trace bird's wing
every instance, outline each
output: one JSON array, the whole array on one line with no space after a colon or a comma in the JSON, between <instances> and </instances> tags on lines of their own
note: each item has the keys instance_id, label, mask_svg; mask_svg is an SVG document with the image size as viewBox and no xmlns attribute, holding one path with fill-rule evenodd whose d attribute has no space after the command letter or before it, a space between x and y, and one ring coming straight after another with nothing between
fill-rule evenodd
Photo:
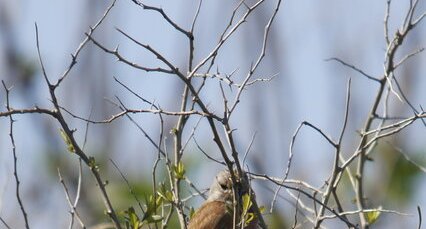
<instances>
[{"instance_id":1,"label":"bird's wing","mask_svg":"<svg viewBox=\"0 0 426 229\"><path fill-rule=\"evenodd\" d=\"M227 208L225 203L220 201L212 201L203 204L194 214L189 223L188 229L232 229L233 219L232 215Z\"/></svg>"}]
</instances>

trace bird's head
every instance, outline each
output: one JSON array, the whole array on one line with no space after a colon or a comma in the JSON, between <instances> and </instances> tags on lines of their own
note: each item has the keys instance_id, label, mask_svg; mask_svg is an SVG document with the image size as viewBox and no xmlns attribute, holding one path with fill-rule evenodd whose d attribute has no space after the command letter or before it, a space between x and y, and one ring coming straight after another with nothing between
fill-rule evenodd
<instances>
[{"instance_id":1,"label":"bird's head","mask_svg":"<svg viewBox=\"0 0 426 229\"><path fill-rule=\"evenodd\" d=\"M208 196L208 201L222 201L224 202L233 201L233 185L230 172L226 170L219 172L216 176L210 188L209 197ZM239 179L237 176L237 184L235 185L239 185Z\"/></svg>"}]
</instances>

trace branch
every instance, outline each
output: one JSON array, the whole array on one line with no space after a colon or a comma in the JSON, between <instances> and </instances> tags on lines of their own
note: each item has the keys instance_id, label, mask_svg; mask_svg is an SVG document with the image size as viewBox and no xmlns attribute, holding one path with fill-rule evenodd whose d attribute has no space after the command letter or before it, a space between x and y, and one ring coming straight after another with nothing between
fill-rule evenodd
<instances>
[{"instance_id":1,"label":"branch","mask_svg":"<svg viewBox=\"0 0 426 229\"><path fill-rule=\"evenodd\" d=\"M361 211L361 210L350 211L339 213L340 216L348 216L357 214L362 213L368 213L375 212L388 213L395 214L403 216L413 216L410 214L408 214L400 212L393 210L389 210L378 208L376 209L365 209ZM321 218L322 220L336 218L336 216L334 215L326 215Z\"/></svg>"},{"instance_id":2,"label":"branch","mask_svg":"<svg viewBox=\"0 0 426 229\"><path fill-rule=\"evenodd\" d=\"M75 197L74 203L72 203L68 188L67 187L62 176L59 168L57 168L57 170L59 178L60 183L61 183L65 193L68 204L71 209L70 211L71 217L69 228L72 229L73 227L74 220L74 216L76 216L82 228L86 228L86 227L81 218L77 210L77 204L79 199L80 193L82 171L81 170L81 161L80 159L79 174L79 183L78 185L76 199Z\"/></svg>"},{"instance_id":3,"label":"branch","mask_svg":"<svg viewBox=\"0 0 426 229\"><path fill-rule=\"evenodd\" d=\"M322 204L322 202L308 193L304 190L298 187L293 187L288 185L284 185L283 182L281 182L271 178L271 177L264 175L263 176L266 180L270 181L275 184L279 186L285 187L287 189L293 190L299 192L308 198L312 200L316 203L319 204L336 216L338 218L344 222L348 225L355 228L357 227L342 216L340 216L338 212L337 212L333 209L327 206Z\"/></svg>"},{"instance_id":4,"label":"branch","mask_svg":"<svg viewBox=\"0 0 426 229\"><path fill-rule=\"evenodd\" d=\"M335 146L335 151L334 162L331 176L327 183L329 184L323 196L322 201L323 204L321 206L315 223L314 228L319 228L322 222L325 209L324 207L328 204L329 199L332 193L334 195L336 203L338 207L339 211L343 211L342 207L336 193L337 186L333 185L338 178L338 175L341 170L340 165L339 167L339 162L341 158L341 145L342 141L346 128L348 119L349 111L349 107L351 92L351 79L348 80L346 99L346 103L344 115L344 120L341 132L339 138L338 142ZM346 217L343 218L347 219Z\"/></svg>"},{"instance_id":5,"label":"branch","mask_svg":"<svg viewBox=\"0 0 426 229\"><path fill-rule=\"evenodd\" d=\"M7 229L11 229L11 228L5 221L1 216L0 219L0 220Z\"/></svg>"},{"instance_id":6,"label":"branch","mask_svg":"<svg viewBox=\"0 0 426 229\"><path fill-rule=\"evenodd\" d=\"M324 60L326 61L335 61L355 71L369 79L374 81L376 82L380 82L380 80L366 73L360 69L355 66L344 61L338 58L334 57L330 58Z\"/></svg>"},{"instance_id":7,"label":"branch","mask_svg":"<svg viewBox=\"0 0 426 229\"><path fill-rule=\"evenodd\" d=\"M114 225L117 229L121 229L121 226L118 217L113 208L105 187L105 183L102 178L96 165L93 157L89 157L80 147L75 139L73 135L73 131L69 127L62 114L60 110L60 106L55 93L56 86L51 84L46 73L42 59L40 49L38 30L37 24L35 24L36 36L36 45L40 64L42 68L45 81L48 86L51 100L55 108L55 113L54 117L59 123L62 129L69 139L71 144L74 148L74 152L78 157L82 159L85 164L89 167L91 172L95 179L101 193L105 207L106 207L106 213L110 218Z\"/></svg>"},{"instance_id":8,"label":"branch","mask_svg":"<svg viewBox=\"0 0 426 229\"><path fill-rule=\"evenodd\" d=\"M418 229L421 229L422 221L422 215L420 206L417 206L417 210L419 219L419 222Z\"/></svg>"},{"instance_id":9,"label":"branch","mask_svg":"<svg viewBox=\"0 0 426 229\"><path fill-rule=\"evenodd\" d=\"M30 229L29 225L28 216L25 209L20 193L20 182L18 174L17 161L17 155L15 142L13 134L13 124L15 121L12 117L12 115L8 115L10 123L9 128L9 135L12 146L12 152L14 161L13 162L14 168L14 172L13 172L16 184L15 195L19 204L21 213L22 213L24 220L26 229ZM6 86L3 80L2 79L2 84L5 90L6 94L6 108L9 112L11 110L10 105L9 94L11 89L6 87ZM7 226L6 222L4 224Z\"/></svg>"},{"instance_id":10,"label":"branch","mask_svg":"<svg viewBox=\"0 0 426 229\"><path fill-rule=\"evenodd\" d=\"M264 2L266 1L264 0L258 0L253 6L248 8L246 12L240 19L230 30L226 35L224 35L222 39L220 39L218 43L213 49L203 60L198 63L190 73L187 78L192 78L193 75L210 59L217 55L217 54L219 50L223 45L235 32L246 20L247 18L252 12L254 10ZM244 3L245 0L240 1Z\"/></svg>"},{"instance_id":11,"label":"branch","mask_svg":"<svg viewBox=\"0 0 426 229\"><path fill-rule=\"evenodd\" d=\"M76 115L70 111L63 107L60 108L73 117L80 120L88 122L94 124L103 124L110 123L114 121L119 118L120 118L129 114L145 113L158 114L163 114L173 116L197 115L198 115L206 117L205 116L209 115L195 110L190 111L182 112L165 111L160 109L138 109L140 110L132 109L124 109L120 112L114 115L113 115L108 119L103 120L99 121L92 120Z\"/></svg>"},{"instance_id":12,"label":"branch","mask_svg":"<svg viewBox=\"0 0 426 229\"><path fill-rule=\"evenodd\" d=\"M158 12L169 24L177 30L185 35L190 38L192 35L193 34L185 30L178 25L165 13L163 9L145 4L140 1L136 0L132 0L135 4L141 7L145 10L150 10Z\"/></svg>"},{"instance_id":13,"label":"branch","mask_svg":"<svg viewBox=\"0 0 426 229\"><path fill-rule=\"evenodd\" d=\"M57 87L65 78L69 74L71 70L77 62L76 60L79 54L83 48L87 43L89 41L89 37L87 35L73 54L71 54L71 62L69 66L58 80L54 86ZM88 33L90 37L93 33L99 26L104 20L107 16L115 4L117 0L113 0L109 7L106 10L102 16L94 26L89 28L89 32Z\"/></svg>"},{"instance_id":14,"label":"branch","mask_svg":"<svg viewBox=\"0 0 426 229\"><path fill-rule=\"evenodd\" d=\"M17 109L11 108L7 111L3 112L0 112L0 117L9 117L15 114L27 114L36 113L43 114L47 114L54 117L56 116L56 110L52 110L41 108L40 108L36 106L36 107L24 109Z\"/></svg>"},{"instance_id":15,"label":"branch","mask_svg":"<svg viewBox=\"0 0 426 229\"><path fill-rule=\"evenodd\" d=\"M130 61L125 58L118 52L118 48L111 50L102 45L94 39L91 35L87 34L86 33L87 36L94 44L107 53L111 54L117 57L118 60L132 67L148 72L160 72L169 74L173 74L174 72L171 70L164 69L160 67L154 68L147 67L141 66L135 63Z\"/></svg>"}]
</instances>

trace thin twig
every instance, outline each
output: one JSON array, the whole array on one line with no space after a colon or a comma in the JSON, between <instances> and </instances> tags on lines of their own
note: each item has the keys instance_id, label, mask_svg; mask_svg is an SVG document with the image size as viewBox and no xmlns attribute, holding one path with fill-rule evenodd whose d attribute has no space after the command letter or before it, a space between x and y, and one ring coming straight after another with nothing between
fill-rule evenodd
<instances>
[{"instance_id":1,"label":"thin twig","mask_svg":"<svg viewBox=\"0 0 426 229\"><path fill-rule=\"evenodd\" d=\"M223 37L207 56L198 63L190 73L187 78L190 78L209 60L215 56L223 45L238 29L244 22L246 22L247 17L258 7L266 0L258 0L254 5L247 9L247 10L237 23L231 28L230 28L229 32L224 35ZM243 3L244 0L242 0Z\"/></svg>"},{"instance_id":2,"label":"thin twig","mask_svg":"<svg viewBox=\"0 0 426 229\"><path fill-rule=\"evenodd\" d=\"M271 182L275 184L286 188L287 189L293 190L299 192L310 199L319 204L322 206L323 206L321 201L316 198L304 190L298 187L295 187L288 185L283 184L283 182L281 182L271 178L271 177L264 175L266 176L263 176L266 180ZM348 221L345 217L339 215L339 213L334 210L334 209L330 207L325 205L324 208L329 211L333 214L338 218L344 222L352 227L356 228L356 226L352 223Z\"/></svg>"},{"instance_id":3,"label":"thin twig","mask_svg":"<svg viewBox=\"0 0 426 229\"><path fill-rule=\"evenodd\" d=\"M114 160L110 158L110 161L115 168L119 173L121 177L125 182L127 186L130 193L136 201L137 202L140 209L141 209L142 213L145 213L145 211L142 206L141 202L134 191L128 180L119 167L114 161Z\"/></svg>"},{"instance_id":4,"label":"thin twig","mask_svg":"<svg viewBox=\"0 0 426 229\"><path fill-rule=\"evenodd\" d=\"M70 115L74 118L93 124L103 124L110 123L120 118L129 114L145 113L158 114L163 114L173 116L192 115L194 114L202 116L206 116L209 115L202 112L194 110L190 111L180 112L167 111L159 109L126 109L116 114L112 115L111 116L110 118L106 119L100 121L92 120L76 115L67 109L63 107L60 107L61 109Z\"/></svg>"},{"instance_id":5,"label":"thin twig","mask_svg":"<svg viewBox=\"0 0 426 229\"><path fill-rule=\"evenodd\" d=\"M13 124L15 121L12 116L13 115L9 115L9 119L10 123L9 128L9 136L11 143L12 147L13 163L13 172L15 180L16 186L15 191L15 195L19 204L21 213L22 213L24 220L26 229L30 229L28 218L28 216L23 203L20 192L20 182L18 173L17 160L18 160L17 155L15 142L13 132ZM2 79L2 84L5 90L6 94L6 108L9 112L11 109L9 95L11 89L7 87L5 83Z\"/></svg>"},{"instance_id":6,"label":"thin twig","mask_svg":"<svg viewBox=\"0 0 426 229\"><path fill-rule=\"evenodd\" d=\"M7 229L11 229L11 228L5 221L1 216L0 219L0 220Z\"/></svg>"},{"instance_id":7,"label":"thin twig","mask_svg":"<svg viewBox=\"0 0 426 229\"><path fill-rule=\"evenodd\" d=\"M244 155L242 164L244 165L246 161L246 159L250 151L256 137L257 132L256 131L253 135L247 148Z\"/></svg>"},{"instance_id":8,"label":"thin twig","mask_svg":"<svg viewBox=\"0 0 426 229\"><path fill-rule=\"evenodd\" d=\"M80 147L75 139L73 135L74 132L69 126L62 114L60 108L61 108L57 99L55 92L56 86L51 84L46 73L41 55L38 30L37 24L35 24L36 36L36 45L40 64L42 68L42 72L46 83L49 89L50 97L51 101L56 109L53 112L54 118L58 121L62 129L69 139L72 146L73 146L75 154L82 159L85 164L89 167L91 172L95 179L105 206L106 208L106 213L110 218L114 225L117 229L122 229L117 215L113 207L110 199L105 188L105 184L102 179L93 157L89 157Z\"/></svg>"},{"instance_id":9,"label":"thin twig","mask_svg":"<svg viewBox=\"0 0 426 229\"><path fill-rule=\"evenodd\" d=\"M194 136L193 140L199 150L209 159L219 164L226 165L226 163L222 161L220 161L212 157L204 151L200 145L198 143L195 137Z\"/></svg>"},{"instance_id":10,"label":"thin twig","mask_svg":"<svg viewBox=\"0 0 426 229\"><path fill-rule=\"evenodd\" d=\"M190 181L188 177L185 177L184 179L190 187L196 191L199 196L200 196L205 200L207 199L206 195L200 190Z\"/></svg>"},{"instance_id":11,"label":"thin twig","mask_svg":"<svg viewBox=\"0 0 426 229\"><path fill-rule=\"evenodd\" d=\"M111 50L107 48L101 44L90 35L88 34L85 35L97 46L102 50L107 53L114 55L118 60L134 68L142 70L148 72L159 72L164 73L171 74L175 73L171 70L168 70L160 67L154 68L142 66L135 63L125 58L119 53L118 48Z\"/></svg>"},{"instance_id":12,"label":"thin twig","mask_svg":"<svg viewBox=\"0 0 426 229\"><path fill-rule=\"evenodd\" d=\"M391 0L387 0L386 6L386 10L384 20L384 35L387 47L390 43L389 36L389 22L390 10Z\"/></svg>"},{"instance_id":13,"label":"thin twig","mask_svg":"<svg viewBox=\"0 0 426 229\"><path fill-rule=\"evenodd\" d=\"M250 178L253 179L260 180L273 181L274 184L286 184L290 185L290 184L304 187L309 190L317 193L322 194L324 193L320 190L314 187L306 182L299 180L287 179L283 181L281 178L278 178L266 175L267 174L259 174L251 172L247 172L248 175L250 175Z\"/></svg>"},{"instance_id":14,"label":"thin twig","mask_svg":"<svg viewBox=\"0 0 426 229\"><path fill-rule=\"evenodd\" d=\"M367 78L376 82L380 82L378 81L380 80L366 73L362 70L357 67L342 60L338 58L334 57L330 58L324 60L326 61L335 61L355 71L359 73Z\"/></svg>"},{"instance_id":15,"label":"thin twig","mask_svg":"<svg viewBox=\"0 0 426 229\"><path fill-rule=\"evenodd\" d=\"M163 9L145 4L137 0L132 0L136 5L140 6L145 10L151 10L157 12L173 27L178 31L189 37L191 36L190 32L187 31L182 28L178 25L165 13Z\"/></svg>"},{"instance_id":16,"label":"thin twig","mask_svg":"<svg viewBox=\"0 0 426 229\"><path fill-rule=\"evenodd\" d=\"M341 145L346 128L349 114L349 107L351 92L351 79L349 78L347 85L345 108L343 125L340 134L338 142L335 146L335 151L333 167L331 176L327 183L329 184L323 196L322 201L323 204L321 206L318 213L314 228L319 228L322 222L322 216L324 215L325 207L328 203L329 199L332 194L335 194L335 200L338 206L339 211L343 210L339 200L337 197L336 190L337 186L333 185L338 178L338 175L341 169L339 165L339 162L341 158Z\"/></svg>"},{"instance_id":17,"label":"thin twig","mask_svg":"<svg viewBox=\"0 0 426 229\"><path fill-rule=\"evenodd\" d=\"M412 164L424 173L426 173L426 167L420 165L409 157L402 149L398 147L391 143L392 142L387 141L387 143L391 146L399 153L404 157L406 161L410 162Z\"/></svg>"},{"instance_id":18,"label":"thin twig","mask_svg":"<svg viewBox=\"0 0 426 229\"><path fill-rule=\"evenodd\" d=\"M292 229L296 228L297 223L298 221L297 222L298 208L299 210L298 206L300 201L300 191L297 196L295 211L294 216L294 222L292 228Z\"/></svg>"},{"instance_id":19,"label":"thin twig","mask_svg":"<svg viewBox=\"0 0 426 229\"><path fill-rule=\"evenodd\" d=\"M69 226L69 229L73 228L74 222L74 217L78 217L77 218L79 221L80 225L82 228L86 228L86 227L81 218L76 208L77 202L78 204L79 194L79 190L77 191L77 195L73 205L71 198L68 188L66 185L59 168L57 168L57 169L59 180L64 190L67 202L70 208L70 212L71 218Z\"/></svg>"},{"instance_id":20,"label":"thin twig","mask_svg":"<svg viewBox=\"0 0 426 229\"><path fill-rule=\"evenodd\" d=\"M257 60L256 61L251 67L239 89L236 95L234 100L234 104L231 107L229 112L229 116L232 114L238 103L239 103L242 92L250 81L250 80L257 69L262 62L266 54L267 43L271 29L272 24L280 8L281 2L281 0L278 0L275 7L273 12L269 20L264 29L262 48ZM260 224L264 224L263 220L262 218ZM261 4L261 1L257 2ZM262 225L262 228L264 228Z\"/></svg>"},{"instance_id":21,"label":"thin twig","mask_svg":"<svg viewBox=\"0 0 426 229\"><path fill-rule=\"evenodd\" d=\"M421 229L422 221L422 215L420 206L417 206L418 217L419 219L418 229Z\"/></svg>"},{"instance_id":22,"label":"thin twig","mask_svg":"<svg viewBox=\"0 0 426 229\"><path fill-rule=\"evenodd\" d=\"M376 212L387 213L396 214L402 216L412 216L412 214L408 214L400 212L393 210L389 210L383 209L377 208L379 209L369 209L359 210L343 212L339 213L340 216L344 216L353 215L361 213L367 213ZM325 215L327 216L323 216L322 219L329 219L336 218L336 215Z\"/></svg>"},{"instance_id":23,"label":"thin twig","mask_svg":"<svg viewBox=\"0 0 426 229\"><path fill-rule=\"evenodd\" d=\"M411 53L408 54L402 58L399 62L395 64L395 69L396 69L403 64L408 60L413 57L423 52L425 49L426 48L422 47L416 50Z\"/></svg>"},{"instance_id":24,"label":"thin twig","mask_svg":"<svg viewBox=\"0 0 426 229\"><path fill-rule=\"evenodd\" d=\"M77 58L79 54L83 48L87 43L89 39L87 35L82 42L80 44L73 54L71 54L71 62L69 66L58 80L55 85L55 87L59 86L59 85L65 78L70 72L74 66L77 62ZM113 0L102 16L94 26L89 28L89 32L88 33L90 37L93 33L99 26L102 23L116 3L116 0Z\"/></svg>"}]
</instances>

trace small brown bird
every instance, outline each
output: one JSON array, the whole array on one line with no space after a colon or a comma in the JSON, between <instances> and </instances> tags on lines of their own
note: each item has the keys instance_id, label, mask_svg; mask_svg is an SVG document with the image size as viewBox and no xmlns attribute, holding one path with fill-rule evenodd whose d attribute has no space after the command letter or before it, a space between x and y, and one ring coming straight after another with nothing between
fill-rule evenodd
<instances>
[{"instance_id":1,"label":"small brown bird","mask_svg":"<svg viewBox=\"0 0 426 229\"><path fill-rule=\"evenodd\" d=\"M190 221L188 225L188 229L233 229L233 192L231 176L229 171L220 171L216 176L210 188L208 199L204 202L200 208L195 212ZM248 228L257 228L257 226L251 223ZM239 223L238 219L236 222Z\"/></svg>"}]
</instances>

